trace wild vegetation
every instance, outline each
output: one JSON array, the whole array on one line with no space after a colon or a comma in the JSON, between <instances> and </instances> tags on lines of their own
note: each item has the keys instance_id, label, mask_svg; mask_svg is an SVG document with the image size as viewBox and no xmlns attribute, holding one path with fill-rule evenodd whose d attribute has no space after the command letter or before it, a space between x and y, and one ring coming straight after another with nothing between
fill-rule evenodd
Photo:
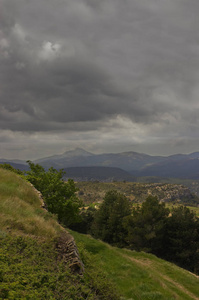
<instances>
[{"instance_id":1,"label":"wild vegetation","mask_svg":"<svg viewBox=\"0 0 199 300\"><path fill-rule=\"evenodd\" d=\"M62 177L62 172L51 168L47 171L38 165L29 162L31 167L25 178L12 170L0 169L0 288L0 299L15 299L19 298L32 299L137 299L198 299L199 295L198 286L198 277L169 263L157 258L157 256L167 259L182 267L198 274L199 270L199 221L194 212L183 206L177 206L170 210L154 196L150 196L135 207L125 195L115 190L106 191L103 201L97 210L92 206L87 209L80 209L81 204L77 196L77 189L73 181L63 182ZM78 243L80 254L85 266L85 272L83 276L72 274L68 266L64 261L59 259L56 243L64 229L57 221L67 224L67 218L63 217L62 209L66 209L65 213L69 215L75 213L74 221L68 223L71 228L88 233L99 239L106 241L109 245L73 231L72 233ZM51 212L47 212L41 208L41 201L31 185L26 182L27 178L44 193L44 199ZM129 250L112 247L110 245L129 248ZM146 251L157 255L147 254ZM74 200L75 208L72 206Z\"/></svg>"},{"instance_id":2,"label":"wild vegetation","mask_svg":"<svg viewBox=\"0 0 199 300\"><path fill-rule=\"evenodd\" d=\"M91 260L88 253L84 253L84 249L81 249L82 257L84 254L84 259L85 271L84 276L76 275L71 272L68 265L63 261L58 259L58 254L56 246L57 240L61 234L65 229L59 225L54 215L46 211L41 208L41 201L32 186L26 181L18 175L13 172L0 168L0 299L86 299L119 299L119 294L116 289L101 270L95 267Z\"/></svg>"},{"instance_id":3,"label":"wild vegetation","mask_svg":"<svg viewBox=\"0 0 199 300\"><path fill-rule=\"evenodd\" d=\"M56 214L58 218L64 225L81 232L90 233L95 237L114 245L140 251L150 252L175 263L182 267L186 268L190 271L197 273L199 272L199 220L194 213L187 208L181 206L173 208L170 213L164 202L160 202L156 196L149 195L142 204L132 208L129 199L123 194L113 190L108 191L105 195L104 199L97 211L92 210L80 213L81 203L76 195L77 190L73 180L63 181L63 170L58 171L52 168L47 171L39 165L29 162L30 169L26 178L38 189L42 192L49 211ZM169 187L165 185L154 184L144 187L148 194L155 190L164 201L166 191L166 196L170 201L171 195L168 191L169 189L174 195L182 193L183 186L179 189L175 186ZM184 197L190 196L186 189L183 192ZM137 186L133 185L133 189L137 192ZM86 225L86 231L83 225Z\"/></svg>"},{"instance_id":4,"label":"wild vegetation","mask_svg":"<svg viewBox=\"0 0 199 300\"><path fill-rule=\"evenodd\" d=\"M78 197L85 203L88 204L94 203L96 204L102 202L105 195L109 190L115 190L123 194L133 203L140 203L144 201L149 195L157 196L158 200L163 201L167 203L189 205L197 206L199 203L199 198L195 194L190 192L190 191L187 187L180 184L174 183L153 183L123 182L102 182L96 181L94 182L77 182L76 184L79 189Z\"/></svg>"},{"instance_id":5,"label":"wild vegetation","mask_svg":"<svg viewBox=\"0 0 199 300\"><path fill-rule=\"evenodd\" d=\"M95 213L89 231L93 236L118 247L125 247L132 250L149 252L167 260L173 262L182 267L197 274L199 273L199 221L194 212L190 211L189 208L182 206L173 207L171 211L165 206L165 203L160 203L156 197L150 196L141 204L131 210L129 201L122 195L115 191L111 191L106 194L103 202Z\"/></svg>"},{"instance_id":6,"label":"wild vegetation","mask_svg":"<svg viewBox=\"0 0 199 300\"><path fill-rule=\"evenodd\" d=\"M146 176L144 177L137 177L137 182L142 183L155 183L153 182L159 183L176 184L180 184L184 186L189 188L192 193L198 196L199 196L199 180L197 179L190 179L174 178L166 177L168 178L153 176Z\"/></svg>"},{"instance_id":7,"label":"wild vegetation","mask_svg":"<svg viewBox=\"0 0 199 300\"><path fill-rule=\"evenodd\" d=\"M198 286L199 282L199 278L195 275L164 260L158 258L154 255L148 253L132 251L111 246L108 244L84 234L81 234L73 231L72 233L78 245L83 246L87 253L89 253L91 259L94 263L96 268L100 267L102 271L117 287L118 293L122 295L121 300L127 300L131 299L136 300L188 300L199 299L199 291Z\"/></svg>"},{"instance_id":8,"label":"wild vegetation","mask_svg":"<svg viewBox=\"0 0 199 300\"><path fill-rule=\"evenodd\" d=\"M45 202L48 211L57 215L58 221L65 225L65 226L69 226L74 223L78 222L79 218L79 210L82 205L82 203L76 195L77 188L76 187L73 180L70 179L66 182L64 182L63 177L64 173L63 170L57 170L51 167L47 172L42 166L38 165L40 164L35 164L30 161L29 162L30 171L26 172L26 179L33 184L35 188L41 192Z\"/></svg>"},{"instance_id":9,"label":"wild vegetation","mask_svg":"<svg viewBox=\"0 0 199 300\"><path fill-rule=\"evenodd\" d=\"M56 236L61 230L61 228L57 222L55 217L51 214L41 209L41 202L38 196L33 189L31 185L27 183L24 179L12 172L6 170L0 169L0 228L4 232L15 234L35 236L43 238L52 238Z\"/></svg>"},{"instance_id":10,"label":"wild vegetation","mask_svg":"<svg viewBox=\"0 0 199 300\"><path fill-rule=\"evenodd\" d=\"M91 226L91 232L95 237L100 239L111 244L117 245L121 247L127 246L125 238L127 234L123 222L126 217L131 215L131 207L130 203L127 198L123 195L113 190L106 193L104 200L99 209L95 214Z\"/></svg>"}]
</instances>

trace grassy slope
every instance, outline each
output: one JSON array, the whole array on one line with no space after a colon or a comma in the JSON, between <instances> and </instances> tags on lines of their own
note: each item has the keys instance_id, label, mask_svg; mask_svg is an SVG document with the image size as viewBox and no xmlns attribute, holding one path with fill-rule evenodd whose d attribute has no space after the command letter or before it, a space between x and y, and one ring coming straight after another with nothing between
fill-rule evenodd
<instances>
[{"instance_id":1,"label":"grassy slope","mask_svg":"<svg viewBox=\"0 0 199 300\"><path fill-rule=\"evenodd\" d=\"M34 236L42 238L51 238L56 237L58 233L62 230L56 220L52 218L50 214L41 209L41 202L38 196L35 192L30 184L29 184L23 179L15 174L5 170L0 169L0 226L1 230L15 234Z\"/></svg>"},{"instance_id":2,"label":"grassy slope","mask_svg":"<svg viewBox=\"0 0 199 300\"><path fill-rule=\"evenodd\" d=\"M31 186L18 176L7 171L0 169L0 299L104 299L114 300L119 299L119 294L123 295L123 299L199 299L199 290L198 286L199 280L196 276L173 265L157 258L152 255L114 248L104 243L87 236L76 233L72 233L79 245L79 249L84 262L86 271L83 277L72 275L67 267L62 262L58 261L55 247L55 240L63 229L59 226L54 218L40 208L41 203Z\"/></svg>"},{"instance_id":3,"label":"grassy slope","mask_svg":"<svg viewBox=\"0 0 199 300\"><path fill-rule=\"evenodd\" d=\"M85 299L111 299L113 300L118 299L116 291L108 280L92 263L89 259L89 255L85 255L85 270L84 277L72 274L68 266L58 259L57 251L55 246L57 239L64 230L51 215L42 209L40 200L31 186L16 174L0 169L0 299L72 299L76 300Z\"/></svg>"},{"instance_id":4,"label":"grassy slope","mask_svg":"<svg viewBox=\"0 0 199 300\"><path fill-rule=\"evenodd\" d=\"M91 237L74 232L71 232L75 238L77 243L83 244L85 248L90 254L97 268L99 266L116 285L118 289L125 299L139 299L143 300L152 299L162 300L175 299L199 299L199 279L197 276L170 263L160 259L153 255L141 252L130 251L125 249L114 248L107 244L96 240Z\"/></svg>"}]
</instances>

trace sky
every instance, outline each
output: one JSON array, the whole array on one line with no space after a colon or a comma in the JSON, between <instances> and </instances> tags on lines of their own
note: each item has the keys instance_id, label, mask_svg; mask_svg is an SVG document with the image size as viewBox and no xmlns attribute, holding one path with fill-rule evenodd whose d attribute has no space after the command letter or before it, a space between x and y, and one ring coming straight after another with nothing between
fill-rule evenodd
<instances>
[{"instance_id":1,"label":"sky","mask_svg":"<svg viewBox=\"0 0 199 300\"><path fill-rule=\"evenodd\" d=\"M169 155L177 153L188 153L199 151L199 0L193 0L53 0L0 0L0 158L11 159L35 159L61 153L79 147L94 153L121 152L132 151L155 155Z\"/></svg>"}]
</instances>

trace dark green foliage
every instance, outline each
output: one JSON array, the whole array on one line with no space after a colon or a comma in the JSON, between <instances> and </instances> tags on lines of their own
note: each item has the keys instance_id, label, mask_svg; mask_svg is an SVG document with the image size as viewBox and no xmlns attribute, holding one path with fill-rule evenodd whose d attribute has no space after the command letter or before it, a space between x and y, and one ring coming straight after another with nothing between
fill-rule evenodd
<instances>
[{"instance_id":1,"label":"dark green foliage","mask_svg":"<svg viewBox=\"0 0 199 300\"><path fill-rule=\"evenodd\" d=\"M80 215L81 221L77 223L70 226L71 229L81 233L91 233L91 227L94 220L95 216L97 210L92 206L88 207L90 208L83 208L80 213Z\"/></svg>"},{"instance_id":2,"label":"dark green foliage","mask_svg":"<svg viewBox=\"0 0 199 300\"><path fill-rule=\"evenodd\" d=\"M117 297L113 298L116 292L109 283L107 278L102 274L88 262L85 259L85 266L86 272L84 277L72 274L67 266L62 261L58 261L56 252L53 241L43 243L26 237L14 237L4 236L0 235L0 299L70 299L79 300L88 299L92 300L103 299L117 299Z\"/></svg>"},{"instance_id":3,"label":"dark green foliage","mask_svg":"<svg viewBox=\"0 0 199 300\"><path fill-rule=\"evenodd\" d=\"M169 209L165 208L165 204L158 201L157 197L149 196L145 199L147 200L143 202L142 206L137 206L139 207L133 209L132 215L125 218L124 223L125 227L128 232L127 238L127 242L130 248L138 251L142 250L147 252L158 253L161 248L162 248L164 236L164 228L167 217L169 213Z\"/></svg>"},{"instance_id":4,"label":"dark green foliage","mask_svg":"<svg viewBox=\"0 0 199 300\"><path fill-rule=\"evenodd\" d=\"M124 238L126 234L126 231L123 225L123 218L131 214L131 209L129 200L125 196L113 190L106 193L104 200L96 214L95 217L92 228L92 232L94 236L101 239L106 242L122 247L125 246L125 242Z\"/></svg>"},{"instance_id":5,"label":"dark green foliage","mask_svg":"<svg viewBox=\"0 0 199 300\"><path fill-rule=\"evenodd\" d=\"M124 225L128 232L128 234L126 238L129 248L134 250L150 252L169 261L173 262L182 267L198 274L199 270L199 220L194 213L190 211L188 207L180 206L173 208L170 214L164 203L159 203L156 197L149 196L141 206L133 209L132 215L124 219Z\"/></svg>"},{"instance_id":6,"label":"dark green foliage","mask_svg":"<svg viewBox=\"0 0 199 300\"><path fill-rule=\"evenodd\" d=\"M79 208L81 207L82 203L76 195L77 188L76 187L73 180L70 179L65 183L62 178L64 174L63 170L58 170L51 168L47 171L41 166L28 161L30 169L27 173L26 179L31 182L35 187L37 189L41 192L45 202L47 206L48 211L52 213L57 214L59 222L63 223L65 226L69 226L72 224L80 221L79 212Z\"/></svg>"},{"instance_id":7,"label":"dark green foliage","mask_svg":"<svg viewBox=\"0 0 199 300\"><path fill-rule=\"evenodd\" d=\"M190 211L189 208L182 206L178 207L172 208L172 214L167 220L165 231L164 247L166 251L162 257L177 264L182 267L198 274L199 272L199 220L196 216L194 212Z\"/></svg>"}]
</instances>

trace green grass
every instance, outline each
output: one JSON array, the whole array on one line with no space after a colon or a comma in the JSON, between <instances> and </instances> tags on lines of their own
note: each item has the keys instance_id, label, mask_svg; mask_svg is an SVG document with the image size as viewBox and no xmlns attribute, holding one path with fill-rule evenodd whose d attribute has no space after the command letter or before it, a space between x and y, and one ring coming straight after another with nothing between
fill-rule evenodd
<instances>
[{"instance_id":1,"label":"green grass","mask_svg":"<svg viewBox=\"0 0 199 300\"><path fill-rule=\"evenodd\" d=\"M199 207L186 206L192 211L195 212L196 216L199 217Z\"/></svg>"},{"instance_id":2,"label":"green grass","mask_svg":"<svg viewBox=\"0 0 199 300\"><path fill-rule=\"evenodd\" d=\"M143 300L154 299L160 299L164 300L173 299L199 299L199 279L194 275L170 263L160 259L153 255L141 252L137 252L124 249L118 249L100 241L96 240L89 236L80 234L75 232L71 232L75 238L77 243L83 244L85 248L91 256L96 266L102 269L108 277L117 287L120 293L123 295L124 299L139 299Z\"/></svg>"},{"instance_id":3,"label":"green grass","mask_svg":"<svg viewBox=\"0 0 199 300\"><path fill-rule=\"evenodd\" d=\"M198 218L199 216L199 207L194 206L190 206L186 205L187 208L189 208L189 210L195 213ZM181 204L178 204L166 203L166 207L170 209L171 211L173 207L176 207L180 205Z\"/></svg>"},{"instance_id":4,"label":"green grass","mask_svg":"<svg viewBox=\"0 0 199 300\"><path fill-rule=\"evenodd\" d=\"M7 170L0 169L0 299L49 299L84 300L82 299L95 300L119 300L119 294L116 288L103 273L101 269L97 268L90 258L89 254L82 248L81 252L84 257L85 271L83 276L72 274L68 265L64 261L60 260L56 247L56 242L60 235L65 229L58 224L55 217L41 208L41 202L37 194L29 183L17 175Z\"/></svg>"},{"instance_id":5,"label":"green grass","mask_svg":"<svg viewBox=\"0 0 199 300\"><path fill-rule=\"evenodd\" d=\"M0 238L0 299L69 299L79 300L88 299L93 300L102 299L113 300L118 299L116 294L108 280L108 278L103 277L91 264L87 263L86 268L90 270L85 272L84 277L77 275L73 275L66 264L62 261L57 260L57 254L53 241L46 243L42 243L28 237L20 237L22 236L12 237L1 233Z\"/></svg>"}]
</instances>

